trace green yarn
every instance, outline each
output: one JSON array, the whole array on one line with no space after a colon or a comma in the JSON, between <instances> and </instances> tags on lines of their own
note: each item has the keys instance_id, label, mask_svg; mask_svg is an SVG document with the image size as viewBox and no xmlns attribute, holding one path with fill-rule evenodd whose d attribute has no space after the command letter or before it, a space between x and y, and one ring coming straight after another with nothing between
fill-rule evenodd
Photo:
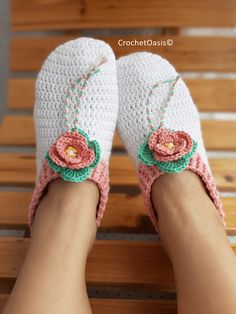
<instances>
[{"instance_id":1,"label":"green yarn","mask_svg":"<svg viewBox=\"0 0 236 314\"><path fill-rule=\"evenodd\" d=\"M79 128L77 127L75 127L71 129L70 132L74 132L75 131L82 135L82 136L86 138L87 142L89 143L90 140L88 134Z\"/></svg>"},{"instance_id":2,"label":"green yarn","mask_svg":"<svg viewBox=\"0 0 236 314\"><path fill-rule=\"evenodd\" d=\"M64 170L60 173L62 178L66 181L75 182L81 182L85 180L90 174L93 168L89 166L90 167L87 167L79 169L74 169L64 168Z\"/></svg>"},{"instance_id":3,"label":"green yarn","mask_svg":"<svg viewBox=\"0 0 236 314\"><path fill-rule=\"evenodd\" d=\"M62 167L59 166L52 161L49 155L49 152L47 152L45 158L48 162L49 166L56 172L59 172L60 173Z\"/></svg>"},{"instance_id":4,"label":"green yarn","mask_svg":"<svg viewBox=\"0 0 236 314\"><path fill-rule=\"evenodd\" d=\"M152 152L149 148L148 140L139 146L138 153L138 157L140 161L144 164L148 166L151 166L156 165L162 172L171 173L178 173L185 169L189 163L190 159L193 155L195 152L197 148L197 142L193 140L193 146L191 151L179 159L175 161L171 161L167 162L159 161L155 159Z\"/></svg>"},{"instance_id":5,"label":"green yarn","mask_svg":"<svg viewBox=\"0 0 236 314\"><path fill-rule=\"evenodd\" d=\"M148 140L139 146L138 153L138 157L142 163L143 163L148 166L152 166L156 164L156 161L151 150L149 149L149 145Z\"/></svg>"},{"instance_id":6,"label":"green yarn","mask_svg":"<svg viewBox=\"0 0 236 314\"><path fill-rule=\"evenodd\" d=\"M50 157L48 152L46 153L45 158L47 160L50 167L52 169L56 172L60 173L61 177L66 181L75 182L81 182L88 178L93 169L96 167L100 160L100 157L101 153L99 144L96 140L92 141L89 140L89 137L87 133L78 128L74 128L70 130L72 132L76 131L80 134L86 138L87 142L88 148L94 150L95 158L92 164L86 167L78 169L72 169L65 167L58 166Z\"/></svg>"},{"instance_id":7,"label":"green yarn","mask_svg":"<svg viewBox=\"0 0 236 314\"><path fill-rule=\"evenodd\" d=\"M93 141L88 141L88 148L93 149L95 154L95 158L93 162L90 166L90 167L95 168L99 162L100 158L100 153L101 155L99 143L95 140Z\"/></svg>"}]
</instances>

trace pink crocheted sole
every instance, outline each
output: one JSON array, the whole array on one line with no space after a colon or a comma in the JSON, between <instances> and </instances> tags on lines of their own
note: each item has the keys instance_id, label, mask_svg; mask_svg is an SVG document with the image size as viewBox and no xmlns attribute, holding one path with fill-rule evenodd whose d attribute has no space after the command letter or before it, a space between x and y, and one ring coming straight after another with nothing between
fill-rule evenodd
<instances>
[{"instance_id":1,"label":"pink crocheted sole","mask_svg":"<svg viewBox=\"0 0 236 314\"><path fill-rule=\"evenodd\" d=\"M225 225L224 217L224 213L222 203L219 197L217 189L212 175L198 153L195 153L191 159L189 164L186 168L186 170L190 170L198 174L204 183L209 194L215 206L218 211L224 225ZM156 179L160 176L164 174L164 172L162 172L155 166L147 166L141 163L140 163L138 168L138 172L140 181L140 185L143 193L146 205L149 211L150 217L157 231L158 231L158 218L153 206L151 198L151 191L152 185Z\"/></svg>"},{"instance_id":2,"label":"pink crocheted sole","mask_svg":"<svg viewBox=\"0 0 236 314\"><path fill-rule=\"evenodd\" d=\"M104 213L108 197L109 187L109 172L107 164L102 160L92 172L88 178L88 179L96 183L100 191L100 198L97 210L96 220L97 226L99 226ZM47 188L49 183L54 180L60 177L60 174L56 172L49 167L48 162L44 160L39 176L36 186L34 191L29 209L29 223L31 228L34 220L39 203Z\"/></svg>"}]
</instances>

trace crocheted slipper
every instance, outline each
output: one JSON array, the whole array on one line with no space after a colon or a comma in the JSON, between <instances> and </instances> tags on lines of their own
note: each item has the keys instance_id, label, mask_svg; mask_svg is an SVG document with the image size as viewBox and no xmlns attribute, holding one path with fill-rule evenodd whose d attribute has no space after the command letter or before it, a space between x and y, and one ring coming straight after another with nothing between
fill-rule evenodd
<instances>
[{"instance_id":1,"label":"crocheted slipper","mask_svg":"<svg viewBox=\"0 0 236 314\"><path fill-rule=\"evenodd\" d=\"M38 76L36 87L36 100L34 113L37 142L37 181L30 206L29 219L31 227L35 216L37 207L49 183L53 180L60 177L66 181L81 182L87 179L94 181L100 189L100 199L98 207L96 220L98 226L104 213L107 200L109 187L108 172L108 164L112 145L112 141L117 120L118 110L118 91L115 58L110 46L101 41L88 38L81 38L66 43L56 48L47 58Z\"/></svg>"},{"instance_id":2,"label":"crocheted slipper","mask_svg":"<svg viewBox=\"0 0 236 314\"><path fill-rule=\"evenodd\" d=\"M154 180L165 173L178 173L186 169L193 171L199 175L203 182L222 219L224 215L221 202L210 170L203 142L198 112L191 97L188 89L183 81L173 67L165 60L159 56L148 53L136 53L128 56L120 58L117 62L120 108L118 120L118 129L121 137L135 165L137 170L141 188L153 223L158 231L158 218L152 204L151 197L151 188Z\"/></svg>"}]
</instances>

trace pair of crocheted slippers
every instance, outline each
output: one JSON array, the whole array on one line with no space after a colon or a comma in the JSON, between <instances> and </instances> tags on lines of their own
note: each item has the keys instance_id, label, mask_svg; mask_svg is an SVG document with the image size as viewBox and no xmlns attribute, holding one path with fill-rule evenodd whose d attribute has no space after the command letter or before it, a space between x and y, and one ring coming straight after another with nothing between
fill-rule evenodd
<instances>
[{"instance_id":1,"label":"pair of crocheted slippers","mask_svg":"<svg viewBox=\"0 0 236 314\"><path fill-rule=\"evenodd\" d=\"M117 125L120 136L136 168L144 198L154 226L158 229L158 219L151 200L151 188L154 180L165 173L178 173L186 169L196 172L203 182L222 219L224 215L221 202L209 167L202 137L198 113L186 85L171 65L160 56L149 53L135 53L121 58L117 61L109 45L101 41L88 38L80 38L61 45L53 51L45 61L37 79L36 88L35 120L37 143L37 180L30 207L30 225L32 225L38 205L50 182L59 177L66 181L79 182L89 179L96 183L100 191L100 200L98 205L96 221L98 226L103 216L108 196L109 186L109 176L108 167L114 133Z\"/></svg>"}]
</instances>

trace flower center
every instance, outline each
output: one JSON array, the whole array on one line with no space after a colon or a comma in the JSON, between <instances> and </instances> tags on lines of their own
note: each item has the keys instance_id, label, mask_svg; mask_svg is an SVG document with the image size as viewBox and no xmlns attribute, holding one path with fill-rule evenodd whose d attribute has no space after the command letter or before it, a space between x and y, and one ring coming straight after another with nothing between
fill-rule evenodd
<instances>
[{"instance_id":1,"label":"flower center","mask_svg":"<svg viewBox=\"0 0 236 314\"><path fill-rule=\"evenodd\" d=\"M171 143L164 143L164 146L168 148L169 150L173 150L175 146L174 143L170 142Z\"/></svg>"},{"instance_id":2,"label":"flower center","mask_svg":"<svg viewBox=\"0 0 236 314\"><path fill-rule=\"evenodd\" d=\"M78 150L74 147L72 146L68 146L65 150L65 152L67 156L67 157L72 158L77 156L77 154Z\"/></svg>"}]
</instances>

